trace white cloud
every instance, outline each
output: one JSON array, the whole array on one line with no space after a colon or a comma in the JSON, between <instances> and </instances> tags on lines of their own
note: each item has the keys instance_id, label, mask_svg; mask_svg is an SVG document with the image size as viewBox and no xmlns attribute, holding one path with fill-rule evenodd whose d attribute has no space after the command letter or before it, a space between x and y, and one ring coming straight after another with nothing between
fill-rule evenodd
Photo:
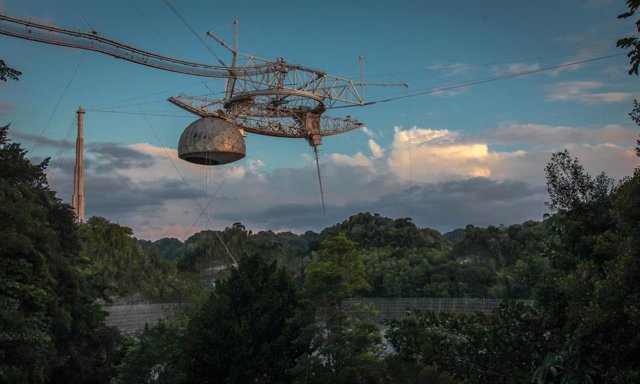
<instances>
[{"instance_id":1,"label":"white cloud","mask_svg":"<svg viewBox=\"0 0 640 384\"><path fill-rule=\"evenodd\" d=\"M521 62L522 63L515 63L504 65L497 66L494 68L494 72L499 75L506 75L526 73L539 70L541 68L538 63L534 63L530 64Z\"/></svg>"},{"instance_id":2,"label":"white cloud","mask_svg":"<svg viewBox=\"0 0 640 384\"><path fill-rule=\"evenodd\" d=\"M257 168L266 166L265 165L265 164L262 160L258 159L254 160L252 159L247 160L247 162L249 168L254 170Z\"/></svg>"},{"instance_id":3,"label":"white cloud","mask_svg":"<svg viewBox=\"0 0 640 384\"><path fill-rule=\"evenodd\" d=\"M576 102L590 104L612 103L624 101L633 97L633 94L622 92L593 92L594 90L604 88L605 84L593 81L575 81L571 82L561 82L552 86L551 90L546 99L547 101Z\"/></svg>"},{"instance_id":4,"label":"white cloud","mask_svg":"<svg viewBox=\"0 0 640 384\"><path fill-rule=\"evenodd\" d=\"M448 71L448 74L454 75L455 74L459 74L467 71L472 68L469 64L463 63L455 63L451 64L434 64L427 67L427 70L440 71Z\"/></svg>"},{"instance_id":5,"label":"white cloud","mask_svg":"<svg viewBox=\"0 0 640 384\"><path fill-rule=\"evenodd\" d=\"M503 145L518 145L523 146L552 145L556 146L560 143L616 143L622 145L629 144L634 142L638 134L637 130L613 124L597 128L541 125L543 124L526 124L510 123L481 133L472 137L471 140L485 140L488 144Z\"/></svg>"},{"instance_id":6,"label":"white cloud","mask_svg":"<svg viewBox=\"0 0 640 384\"><path fill-rule=\"evenodd\" d=\"M372 139L368 140L368 145L374 158L380 158L384 156L384 150L377 142Z\"/></svg>"},{"instance_id":7,"label":"white cloud","mask_svg":"<svg viewBox=\"0 0 640 384\"><path fill-rule=\"evenodd\" d=\"M483 143L462 143L459 139L459 134L445 130L436 130L415 127L406 131L396 128L394 139L388 161L389 169L403 180L416 180L433 182L471 177L490 177L492 173L489 165L499 154L490 152L487 145Z\"/></svg>"},{"instance_id":8,"label":"white cloud","mask_svg":"<svg viewBox=\"0 0 640 384\"><path fill-rule=\"evenodd\" d=\"M513 123L471 136L445 129L413 128L407 129L395 128L392 144L384 148L372 139L368 142L372 155L332 153L320 167L328 210L326 216L322 215L315 162L299 162L299 168L266 169L259 160L213 167L196 166L178 159L175 150L143 143L116 147L95 145L87 152L86 191L88 215L101 215L134 229L137 236L148 238L172 236L182 239L202 229L223 228L239 220L249 228L285 228L297 231L322 229L360 211L371 211L394 217L413 217L418 224L444 230L467 225L507 224L529 219L538 219L545 212L544 167L553 152L566 148L579 158L589 173L596 174L603 171L616 178L631 174L638 161L632 149L637 132L614 124L590 129L571 127ZM70 197L73 171L73 158L55 162L50 172L57 174L53 185L64 199ZM517 146L518 150L509 151L492 149L493 144ZM169 159L174 160L178 173Z\"/></svg>"},{"instance_id":9,"label":"white cloud","mask_svg":"<svg viewBox=\"0 0 640 384\"><path fill-rule=\"evenodd\" d=\"M527 124L511 124L480 133L473 136L463 136L455 132L414 127L408 130L396 129L394 139L387 158L388 169L401 180L413 182L439 182L480 176L498 180L507 180L512 179L544 184L544 175L543 170L552 153L567 148L584 161L586 169L593 174L604 171L614 177L619 178L632 173L637 164L632 148L638 133L634 130L616 125L588 129L583 128ZM515 145L517 150L507 151L492 150L490 145Z\"/></svg>"},{"instance_id":10,"label":"white cloud","mask_svg":"<svg viewBox=\"0 0 640 384\"><path fill-rule=\"evenodd\" d=\"M329 156L331 161L337 164L343 165L364 167L368 167L372 165L372 161L370 159L360 152L359 152L354 155L347 155L338 153L334 153Z\"/></svg>"},{"instance_id":11,"label":"white cloud","mask_svg":"<svg viewBox=\"0 0 640 384\"><path fill-rule=\"evenodd\" d=\"M448 89L437 90L435 91L430 93L430 95L438 97L454 97L465 93L468 91L469 87L458 87L460 88Z\"/></svg>"},{"instance_id":12,"label":"white cloud","mask_svg":"<svg viewBox=\"0 0 640 384\"><path fill-rule=\"evenodd\" d=\"M376 136L375 133L370 130L365 126L364 125L361 129L367 136L372 137L372 138Z\"/></svg>"}]
</instances>

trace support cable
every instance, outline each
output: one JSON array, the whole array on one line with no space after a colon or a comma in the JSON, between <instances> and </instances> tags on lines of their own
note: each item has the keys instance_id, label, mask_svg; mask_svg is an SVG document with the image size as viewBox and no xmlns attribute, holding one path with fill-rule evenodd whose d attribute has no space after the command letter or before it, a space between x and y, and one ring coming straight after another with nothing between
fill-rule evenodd
<instances>
[{"instance_id":1,"label":"support cable","mask_svg":"<svg viewBox=\"0 0 640 384\"><path fill-rule=\"evenodd\" d=\"M325 203L324 194L321 175L320 168L317 145L313 145L313 148L315 159L317 171L320 193L322 203L323 215L326 215L326 210Z\"/></svg>"},{"instance_id":2,"label":"support cable","mask_svg":"<svg viewBox=\"0 0 640 384\"><path fill-rule=\"evenodd\" d=\"M185 234L182 241L184 242L189 234L191 230L200 219L205 213L208 208L210 204L217 195L219 190L220 190L224 183L226 179L228 173L230 169L230 167L226 167L226 168L221 181L217 188L209 199L205 207L199 214L195 221L191 224L185 233Z\"/></svg>"},{"instance_id":3,"label":"support cable","mask_svg":"<svg viewBox=\"0 0 640 384\"><path fill-rule=\"evenodd\" d=\"M144 19L149 25L164 42L176 56L180 57L181 56L173 45L169 43L168 39L161 33L159 29L156 28L146 16L135 4L133 0L128 0L132 6ZM208 86L204 80L200 82L213 94L213 90Z\"/></svg>"},{"instance_id":4,"label":"support cable","mask_svg":"<svg viewBox=\"0 0 640 384\"><path fill-rule=\"evenodd\" d=\"M66 133L62 141L62 145L55 154L51 157L51 161L48 166L48 170L53 170L47 173L47 179L49 184L52 185L58 173L55 169L58 165L61 159L66 153L72 145L71 137L76 126L76 120L74 117L70 122Z\"/></svg>"},{"instance_id":5,"label":"support cable","mask_svg":"<svg viewBox=\"0 0 640 384\"><path fill-rule=\"evenodd\" d=\"M147 123L159 144L162 149L174 168L191 195L194 201L200 210L204 211L204 209L201 205L197 200L196 195L184 176L175 163L172 157L168 152L167 148L163 145L161 140L151 122L148 118L148 116L143 114L144 117ZM121 69L118 72L125 87L130 95L134 96L133 95L122 74ZM218 237L221 242L229 255L235 264L235 259L222 239L218 233ZM204 215L207 221L209 219L205 211Z\"/></svg>"},{"instance_id":6,"label":"support cable","mask_svg":"<svg viewBox=\"0 0 640 384\"><path fill-rule=\"evenodd\" d=\"M194 87L202 84L200 80L197 82L188 84L188 85L177 87L147 94L143 95L137 97L136 100L138 100L149 97L168 93L169 92L181 90L188 88ZM123 99L119 100L91 106L89 107L100 108L112 108L114 104L118 104L132 101L134 100L130 98L126 98L128 99ZM222 92L214 92L214 94L222 94Z\"/></svg>"},{"instance_id":7,"label":"support cable","mask_svg":"<svg viewBox=\"0 0 640 384\"><path fill-rule=\"evenodd\" d=\"M95 29L85 16L80 10L74 2L73 0L69 0L72 6L75 10L89 27L92 30L90 31L95 31Z\"/></svg>"},{"instance_id":8,"label":"support cable","mask_svg":"<svg viewBox=\"0 0 640 384\"><path fill-rule=\"evenodd\" d=\"M86 111L97 112L102 113L125 114L132 115L155 116L169 117L186 118L193 119L193 116L189 115L176 115L159 113L155 112L143 111L138 112L130 111L125 111L109 110L101 109L85 108Z\"/></svg>"},{"instance_id":9,"label":"support cable","mask_svg":"<svg viewBox=\"0 0 640 384\"><path fill-rule=\"evenodd\" d=\"M584 56L585 52L577 52L559 55L540 56L518 59L514 59L502 61L480 63L478 64L452 64L440 66L433 66L429 68L396 72L376 73L367 75L367 78L387 77L389 76L415 74L422 73L444 71L463 70L479 68L491 66L513 64L517 64L526 62L546 60L567 57L575 57L580 55ZM600 51L592 51L586 53L590 54L603 53L607 53ZM608 52L613 55L613 52L620 52L617 50L609 50Z\"/></svg>"},{"instance_id":10,"label":"support cable","mask_svg":"<svg viewBox=\"0 0 640 384\"><path fill-rule=\"evenodd\" d=\"M163 0L164 2L182 22L200 42L217 60L221 65L225 67L227 66L219 57L200 36L187 21L168 0Z\"/></svg>"},{"instance_id":11,"label":"support cable","mask_svg":"<svg viewBox=\"0 0 640 384\"><path fill-rule=\"evenodd\" d=\"M627 54L625 53L619 53L582 60L551 66L500 76L476 80L435 88L426 89L421 91L373 101L367 102L361 105L342 105L325 108L328 109L340 109L361 106L365 106L384 103L392 101L404 99L448 90L460 88L502 80L519 77L532 74L578 65L608 59Z\"/></svg>"},{"instance_id":12,"label":"support cable","mask_svg":"<svg viewBox=\"0 0 640 384\"><path fill-rule=\"evenodd\" d=\"M73 71L71 76L67 82L67 83L54 108L47 121L29 152L31 153L35 150L44 134L45 134L52 119L58 109L68 90L77 73L80 66L85 56L84 51Z\"/></svg>"}]
</instances>

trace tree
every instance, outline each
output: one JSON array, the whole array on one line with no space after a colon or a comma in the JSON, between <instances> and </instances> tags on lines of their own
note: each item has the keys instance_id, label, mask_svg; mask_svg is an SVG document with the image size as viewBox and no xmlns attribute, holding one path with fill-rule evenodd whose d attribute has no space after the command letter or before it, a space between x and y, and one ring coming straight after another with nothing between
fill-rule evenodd
<instances>
[{"instance_id":1,"label":"tree","mask_svg":"<svg viewBox=\"0 0 640 384\"><path fill-rule=\"evenodd\" d=\"M107 383L112 362L117 358L117 333L104 325L104 314L96 304L95 290L80 272L84 262L79 255L80 243L71 207L62 203L48 187L44 172L48 160L33 165L25 156L26 152L19 144L10 142L7 138L8 126L0 128L0 239L0 351L0 382L21 383Z\"/></svg>"},{"instance_id":2,"label":"tree","mask_svg":"<svg viewBox=\"0 0 640 384\"><path fill-rule=\"evenodd\" d=\"M447 373L466 383L526 383L549 349L548 345L549 337L540 312L534 308L515 302L504 304L490 315L476 314L415 313L405 318L389 323L386 336L394 351L390 359L392 363L404 367L406 381L421 382L421 370L435 366L441 373ZM446 376L438 379L445 380Z\"/></svg>"},{"instance_id":3,"label":"tree","mask_svg":"<svg viewBox=\"0 0 640 384\"><path fill-rule=\"evenodd\" d=\"M381 359L382 351L381 338L378 326L367 319L366 309L352 307L350 316L342 305L343 300L350 297L355 293L369 288L364 276L364 266L355 243L347 239L343 233L324 239L316 260L306 268L302 294L305 300L304 310L312 312L310 318L316 320L309 323L300 339L309 346L310 351L299 358L293 372L298 383L379 383L385 378Z\"/></svg>"},{"instance_id":4,"label":"tree","mask_svg":"<svg viewBox=\"0 0 640 384\"><path fill-rule=\"evenodd\" d=\"M585 172L583 167L577 158L572 158L569 152L566 150L559 152L553 154L551 160L545 168L547 183L547 190L549 194L550 201L546 203L551 210L555 211L560 209L567 210L574 209L581 205L593 203L599 199L606 197L612 190L614 185L613 180L602 173L594 179L589 174Z\"/></svg>"},{"instance_id":5,"label":"tree","mask_svg":"<svg viewBox=\"0 0 640 384\"><path fill-rule=\"evenodd\" d=\"M559 212L547 220L552 228L546 250L552 266L539 283L538 301L544 313L548 327L556 336L557 341L553 351L549 353L535 375L536 382L598 382L627 383L640 381L640 365L637 360L640 350L640 323L636 320L640 307L640 288L635 280L640 272L640 244L638 230L640 218L640 171L636 169L634 176L625 179L615 188L603 188L611 182L598 184L585 174L576 158L560 164L569 164L572 171L564 184L566 188L551 188L558 196L557 201L567 202ZM557 180L551 172L547 181ZM564 168L555 168L550 165L547 169L553 171ZM587 191L578 195L575 191Z\"/></svg>"},{"instance_id":6,"label":"tree","mask_svg":"<svg viewBox=\"0 0 640 384\"><path fill-rule=\"evenodd\" d=\"M634 107L630 113L629 114L630 118L636 123L636 125L640 126L640 104L638 100L634 100ZM636 153L637 156L640 157L640 138L636 140L636 144L637 144L635 149Z\"/></svg>"},{"instance_id":7,"label":"tree","mask_svg":"<svg viewBox=\"0 0 640 384\"><path fill-rule=\"evenodd\" d=\"M161 383L171 384L185 382L186 376L182 362L185 357L182 342L184 338L189 318L183 315L162 322L152 327L146 327L140 337L129 339L126 351L121 363L117 367L117 376L114 380L114 384Z\"/></svg>"},{"instance_id":8,"label":"tree","mask_svg":"<svg viewBox=\"0 0 640 384\"><path fill-rule=\"evenodd\" d=\"M322 250L317 254L317 259L308 266L305 272L306 278L304 285L304 289L308 297L312 297L316 300L322 299L327 304L339 304L342 299L350 297L356 292L368 289L369 286L364 277L364 265L354 242L346 238L345 234L341 233L335 236L326 238L322 243Z\"/></svg>"},{"instance_id":9,"label":"tree","mask_svg":"<svg viewBox=\"0 0 640 384\"><path fill-rule=\"evenodd\" d=\"M87 222L81 225L79 229L82 246L81 256L87 261L86 267L82 270L98 289L100 296L108 301L116 297L123 297L135 294L141 294L146 300L159 301L181 300L189 296L190 284L178 275L174 265L159 255L155 247L145 253L140 243L133 236L133 232L130 228L119 225L101 217L91 217Z\"/></svg>"},{"instance_id":10,"label":"tree","mask_svg":"<svg viewBox=\"0 0 640 384\"><path fill-rule=\"evenodd\" d=\"M640 36L630 36L628 37L622 38L617 41L617 47L625 49L631 49L627 55L630 59L631 68L628 70L629 75L638 75L638 72L640 64ZM617 16L620 19L628 18L635 15L640 5L640 0L625 0L629 10ZM640 17L635 23L638 32L640 33Z\"/></svg>"},{"instance_id":11,"label":"tree","mask_svg":"<svg viewBox=\"0 0 640 384\"><path fill-rule=\"evenodd\" d=\"M296 360L305 350L296 346L293 341L299 337L300 328L297 323L290 321L298 307L297 291L295 283L289 272L282 268L278 268L275 262L268 262L258 255L244 255L240 260L237 268L233 268L228 279L217 282L214 292L202 308L190 321L186 335L183 359L186 367L187 382L208 383L282 383L290 381L290 369Z\"/></svg>"},{"instance_id":12,"label":"tree","mask_svg":"<svg viewBox=\"0 0 640 384\"><path fill-rule=\"evenodd\" d=\"M0 81L7 81L7 79L18 80L19 80L19 77L22 73L19 71L14 69L7 66L3 60L0 60Z\"/></svg>"}]
</instances>

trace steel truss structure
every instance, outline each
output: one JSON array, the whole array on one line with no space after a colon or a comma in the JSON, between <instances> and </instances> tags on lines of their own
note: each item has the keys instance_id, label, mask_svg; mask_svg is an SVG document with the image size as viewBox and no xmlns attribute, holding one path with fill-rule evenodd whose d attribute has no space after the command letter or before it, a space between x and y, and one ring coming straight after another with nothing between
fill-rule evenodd
<instances>
[{"instance_id":1,"label":"steel truss structure","mask_svg":"<svg viewBox=\"0 0 640 384\"><path fill-rule=\"evenodd\" d=\"M99 32L93 30L87 33L8 16L0 13L0 34L42 43L94 51L139 64L168 71L202 77L227 79L223 99L212 99L207 97L180 95L169 98L170 102L189 112L201 117L216 117L232 123L239 129L262 135L306 139L314 151L323 210L325 206L318 156L318 149L323 137L342 133L362 127L363 124L349 116L339 117L323 115L327 109L343 106L365 105L364 90L366 85L386 86L391 85L408 86L404 84L364 83L363 56L359 57L361 68L360 83L297 64L288 63L285 59L268 60L239 52L237 34L238 21L234 21L234 39L232 47L210 31L206 34L232 54L232 64L228 66L218 58L221 65L213 65L186 61L149 52L102 37ZM240 56L244 59L242 65L237 61Z\"/></svg>"},{"instance_id":2,"label":"steel truss structure","mask_svg":"<svg viewBox=\"0 0 640 384\"><path fill-rule=\"evenodd\" d=\"M349 117L323 116L326 110L340 105L364 105L363 90L365 84L296 64L287 63L284 59L270 60L237 52L237 22L234 23L234 44L233 48L209 31L207 35L213 38L233 54L233 64L229 66L198 63L173 58L149 52L102 37L96 30L89 33L81 32L0 14L0 34L44 43L88 50L98 52L139 64L168 71L196 76L228 79L224 98L220 99L182 95L169 98L170 102L200 117L215 116L231 121L240 128L252 133L279 137L306 138L312 146L320 144L321 137L341 133L362 127L362 123ZM244 63L238 64L238 56L244 57Z\"/></svg>"}]
</instances>

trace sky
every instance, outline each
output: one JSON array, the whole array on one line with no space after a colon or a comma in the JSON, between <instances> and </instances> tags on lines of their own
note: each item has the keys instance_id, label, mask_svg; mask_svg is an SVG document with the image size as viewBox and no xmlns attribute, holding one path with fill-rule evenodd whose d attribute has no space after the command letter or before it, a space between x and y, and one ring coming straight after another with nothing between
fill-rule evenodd
<instances>
[{"instance_id":1,"label":"sky","mask_svg":"<svg viewBox=\"0 0 640 384\"><path fill-rule=\"evenodd\" d=\"M365 211L395 218L411 217L419 227L431 227L443 232L466 226L508 225L541 218L548 212L544 168L553 153L567 148L593 175L604 172L617 179L632 174L639 161L632 150L640 129L628 118L634 98L640 98L640 78L628 76L629 60L615 45L617 38L633 35L633 20L619 20L615 17L626 10L624 0L538 1L299 1L170 1L200 38L197 38L164 1L71 1L0 0L0 10L5 14L87 32L95 29L103 36L148 51L192 61L216 64L212 51L228 62L228 53L204 35L208 29L231 42L233 19L239 20L239 47L241 52L273 59L278 58L360 81L359 55L365 57L364 72L366 82L408 83L409 87L368 87L364 93L368 102L422 92L416 96L329 112L334 115L349 115L364 123L366 128L325 138L319 149L327 213L323 214L312 151L306 141L247 134L245 159L224 166L202 167L179 160L175 149L181 133L196 117L165 101L180 93L203 96L223 92L225 82L153 69L93 52L48 45L0 35L0 58L23 73L18 82L0 83L0 124L11 123L10 137L23 145L34 162L51 156L47 179L62 201L70 202L72 195L76 109L85 107L85 192L87 217L97 215L132 228L136 237L150 239L173 237L183 240L199 230L224 228L238 221L253 231L317 231Z\"/></svg>"}]
</instances>

